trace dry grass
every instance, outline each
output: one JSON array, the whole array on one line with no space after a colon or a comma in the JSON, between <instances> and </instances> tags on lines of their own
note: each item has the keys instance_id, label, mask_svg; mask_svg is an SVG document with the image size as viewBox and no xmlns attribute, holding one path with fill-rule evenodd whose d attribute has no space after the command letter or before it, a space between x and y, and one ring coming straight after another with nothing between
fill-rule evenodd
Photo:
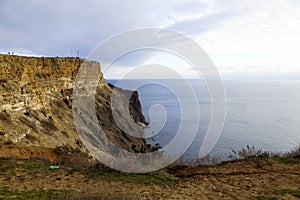
<instances>
[{"instance_id":1,"label":"dry grass","mask_svg":"<svg viewBox=\"0 0 300 200\"><path fill-rule=\"evenodd\" d=\"M274 160L281 163L286 164L291 164L298 163L300 160L300 146L290 151L283 153L276 153L264 151L262 149L258 149L253 146L251 146L247 145L246 147L238 151L232 150L229 154L228 158L232 161L237 160L247 160L251 159L258 160Z\"/></svg>"},{"instance_id":2,"label":"dry grass","mask_svg":"<svg viewBox=\"0 0 300 200\"><path fill-rule=\"evenodd\" d=\"M81 193L76 192L68 190L24 190L20 191L16 190L11 190L7 188L3 187L1 188L0 189L0 199L12 199L25 200L29 199L34 200L84 200L113 200L117 199L122 200L133 199L129 197L131 196L125 195L127 194L111 195L105 194L101 192L93 191L94 192L88 191Z\"/></svg>"},{"instance_id":3,"label":"dry grass","mask_svg":"<svg viewBox=\"0 0 300 200\"><path fill-rule=\"evenodd\" d=\"M290 151L284 154L284 156L293 158L300 159L300 144L298 147L293 150Z\"/></svg>"},{"instance_id":4,"label":"dry grass","mask_svg":"<svg viewBox=\"0 0 300 200\"><path fill-rule=\"evenodd\" d=\"M60 155L60 169L52 172L49 167L52 163L46 160L36 159L28 159L24 160L12 159L0 159L0 172L2 184L7 184L7 187L0 187L0 199L110 199L134 199L142 192L146 191L147 197L153 197L147 199L155 199L153 195L161 194L161 199L170 197L176 193L177 197L181 199L177 191L183 192L187 190L186 194L181 197L185 199L196 192L194 189L204 188L203 192L210 190L204 196L221 199L220 192L216 192L211 186L219 188L223 195L229 194L236 195L242 195L240 199L248 199L251 197L258 199L273 197L284 198L291 194L294 197L299 197L299 191L295 185L299 184L298 173L296 169L299 169L299 148L293 150L276 156L262 157L262 152L249 147L241 151L246 160L238 159L238 160L211 166L196 166L200 163L206 162L212 158L201 159L187 162L182 158L173 165L167 168L156 172L139 174L122 173L104 166L100 163L94 161L77 149L73 149L68 146L60 146L55 149ZM228 190L228 187L240 188L242 192L240 193L236 190ZM291 165L286 161L293 159L298 163ZM261 167L257 167L258 160L262 164ZM248 189L255 191L255 197ZM229 180L230 184L225 185ZM281 178L285 178L285 183ZM105 184L105 189L101 186ZM193 198L198 197L194 194ZM123 189L118 190L119 187Z\"/></svg>"},{"instance_id":5,"label":"dry grass","mask_svg":"<svg viewBox=\"0 0 300 200\"><path fill-rule=\"evenodd\" d=\"M238 151L232 150L232 152L229 152L229 154L228 158L233 160L240 159L257 158L267 158L271 156L271 153L269 152L264 151L260 148L261 149L257 149L257 148L253 146L247 145L246 147Z\"/></svg>"}]
</instances>

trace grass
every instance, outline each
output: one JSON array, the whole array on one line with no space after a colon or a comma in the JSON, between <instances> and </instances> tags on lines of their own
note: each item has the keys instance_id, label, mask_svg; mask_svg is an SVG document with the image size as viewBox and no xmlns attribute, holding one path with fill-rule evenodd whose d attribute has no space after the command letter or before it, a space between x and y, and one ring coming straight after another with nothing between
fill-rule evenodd
<instances>
[{"instance_id":1,"label":"grass","mask_svg":"<svg viewBox=\"0 0 300 200\"><path fill-rule=\"evenodd\" d=\"M180 179L176 177L171 174L161 171L162 172L157 172L138 174L133 174L118 172L117 171L113 172L104 172L97 170L92 170L87 172L87 176L90 178L99 178L104 179L110 181L120 181L128 183L134 183L148 185L157 185L166 186L168 183L176 181Z\"/></svg>"},{"instance_id":2,"label":"grass","mask_svg":"<svg viewBox=\"0 0 300 200\"><path fill-rule=\"evenodd\" d=\"M295 164L300 161L298 160L300 159L297 159L287 156L288 157L284 156L273 156L271 157L270 158L270 159L278 162L284 164Z\"/></svg>"},{"instance_id":3,"label":"grass","mask_svg":"<svg viewBox=\"0 0 300 200\"><path fill-rule=\"evenodd\" d=\"M91 166L87 168L66 168L70 171L66 174L69 176L76 172L83 174L89 179L102 179L110 181L119 181L129 183L134 183L148 185L159 185L164 186L171 182L175 182L179 179L173 175L163 171L149 173L137 174L132 174L115 171L111 169L99 170L98 164L95 166ZM4 159L0 159L0 174L4 175L4 181L9 181L16 174L10 174L15 171L13 170L17 167L19 171L28 172L49 171L49 165L43 160L36 160L28 159L24 160ZM54 178L58 181L62 180L62 177L59 176Z\"/></svg>"},{"instance_id":4,"label":"grass","mask_svg":"<svg viewBox=\"0 0 300 200\"><path fill-rule=\"evenodd\" d=\"M25 190L19 191L15 190L11 190L8 188L4 187L0 189L0 199L21 199L19 200L31 199L35 200L42 199L53 199L59 197L57 196L61 196L62 197L67 195L67 191L61 191L51 190L47 191L41 190Z\"/></svg>"},{"instance_id":5,"label":"grass","mask_svg":"<svg viewBox=\"0 0 300 200\"><path fill-rule=\"evenodd\" d=\"M16 161L17 160L11 159L0 159L0 174L2 174L15 168L19 166L18 165Z\"/></svg>"},{"instance_id":6,"label":"grass","mask_svg":"<svg viewBox=\"0 0 300 200\"><path fill-rule=\"evenodd\" d=\"M296 148L295 149L285 153L273 153L265 151L261 150L263 149L258 149L253 146L251 146L247 145L246 147L238 151L232 150L229 154L228 158L231 160L265 160L263 159L273 160L283 164L294 164L299 162L300 160L300 146Z\"/></svg>"},{"instance_id":7,"label":"grass","mask_svg":"<svg viewBox=\"0 0 300 200\"><path fill-rule=\"evenodd\" d=\"M289 194L295 197L300 198L300 189L294 190L288 189L284 189L282 190L272 191L273 194L282 196L288 194Z\"/></svg>"},{"instance_id":8,"label":"grass","mask_svg":"<svg viewBox=\"0 0 300 200\"><path fill-rule=\"evenodd\" d=\"M231 159L235 160L240 159L259 158L266 158L270 157L271 153L269 152L264 151L261 149L257 149L257 148L253 146L248 145L245 147L238 151L232 150L232 152L229 152L229 154L228 158Z\"/></svg>"},{"instance_id":9,"label":"grass","mask_svg":"<svg viewBox=\"0 0 300 200\"><path fill-rule=\"evenodd\" d=\"M300 189L293 190L291 189L284 189L280 190L276 190L268 191L263 192L266 194L254 197L258 200L268 200L283 199L281 198L288 194L294 197L299 198L300 198Z\"/></svg>"},{"instance_id":10,"label":"grass","mask_svg":"<svg viewBox=\"0 0 300 200\"><path fill-rule=\"evenodd\" d=\"M3 174L14 169L19 167L25 170L26 171L34 171L42 169L46 169L48 167L45 163L45 161L37 159L27 159L23 160L9 159L0 159L0 174Z\"/></svg>"},{"instance_id":11,"label":"grass","mask_svg":"<svg viewBox=\"0 0 300 200\"><path fill-rule=\"evenodd\" d=\"M66 153L62 154L64 155L65 165L61 162L60 167L67 171L65 177L60 174L55 175L52 180L61 182L64 181L74 173L79 173L85 176L85 180L87 183L92 179L97 179L122 182L129 184L153 185L166 186L171 183L175 183L182 179L175 176L170 170L166 169L151 173L133 174L119 172L104 166L99 163L94 163L86 164L87 157L78 153L75 151L72 155L72 159L65 156ZM118 194L113 195L109 194L93 193L79 194L73 191L67 190L44 190L40 189L34 190L12 190L8 187L0 187L0 200L3 199L131 199L126 196ZM15 175L16 169L22 172L27 172L32 175L36 172L48 173L49 169L50 163L45 160L39 159L27 159L23 160L9 159L0 159L0 175L2 175L2 181L9 182ZM272 154L268 152L264 152L260 149L256 149L248 145L247 147L239 151L233 151L232 156L233 160L258 160L265 159L274 161L285 164L289 164L298 163L300 160L300 148L281 154ZM282 189L284 190L269 191L255 198L259 200L270 199L279 199L286 195L292 195L293 197L300 198L300 190ZM208 176L211 172L211 167L217 167L220 165L212 165L207 167L202 173ZM199 162L193 161L191 165L197 166ZM174 169L180 165L171 166L171 169ZM65 149L63 148L58 150L65 152Z\"/></svg>"},{"instance_id":12,"label":"grass","mask_svg":"<svg viewBox=\"0 0 300 200\"><path fill-rule=\"evenodd\" d=\"M34 171L47 168L47 165L43 162L45 161L39 160L29 160L29 161L24 163L24 169L30 171Z\"/></svg>"},{"instance_id":13,"label":"grass","mask_svg":"<svg viewBox=\"0 0 300 200\"><path fill-rule=\"evenodd\" d=\"M69 190L20 190L22 191L14 190L10 190L10 189L6 187L2 187L1 189L0 187L0 199L5 199L10 200L14 199L21 200L25 200L29 199L36 200L97 200L124 199L131 199L123 195L111 195L99 193L79 193Z\"/></svg>"},{"instance_id":14,"label":"grass","mask_svg":"<svg viewBox=\"0 0 300 200\"><path fill-rule=\"evenodd\" d=\"M258 196L254 197L258 200L276 200L279 198L274 197L260 196Z\"/></svg>"}]
</instances>

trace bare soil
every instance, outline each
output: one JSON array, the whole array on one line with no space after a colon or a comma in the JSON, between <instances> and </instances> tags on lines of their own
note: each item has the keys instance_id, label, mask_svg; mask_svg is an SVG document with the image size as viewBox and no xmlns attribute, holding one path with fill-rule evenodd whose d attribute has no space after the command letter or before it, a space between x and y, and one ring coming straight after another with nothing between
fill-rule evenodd
<instances>
[{"instance_id":1,"label":"bare soil","mask_svg":"<svg viewBox=\"0 0 300 200\"><path fill-rule=\"evenodd\" d=\"M39 191L45 192L54 190L57 191L70 191L73 195L68 195L57 199L79 199L83 197L86 199L205 199L300 199L300 162L284 163L271 159L262 159L246 160L229 162L215 166L203 166L195 167L179 166L148 174L127 174L115 172L101 172L98 170L84 170L61 166L58 170L51 171L49 168L50 163L46 163L41 160L0 159L0 199L17 199L31 191Z\"/></svg>"}]
</instances>

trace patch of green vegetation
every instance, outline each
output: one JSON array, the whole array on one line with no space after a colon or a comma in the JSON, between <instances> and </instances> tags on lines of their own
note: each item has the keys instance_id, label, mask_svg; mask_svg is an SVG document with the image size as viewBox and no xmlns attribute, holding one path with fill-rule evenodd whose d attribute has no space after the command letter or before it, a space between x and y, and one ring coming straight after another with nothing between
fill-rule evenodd
<instances>
[{"instance_id":1,"label":"patch of green vegetation","mask_svg":"<svg viewBox=\"0 0 300 200\"><path fill-rule=\"evenodd\" d=\"M0 159L0 174L4 172L6 172L17 167L18 167L18 165L16 161L11 159Z\"/></svg>"},{"instance_id":2,"label":"patch of green vegetation","mask_svg":"<svg viewBox=\"0 0 300 200\"><path fill-rule=\"evenodd\" d=\"M21 191L15 190L10 190L10 189L6 187L2 187L1 189L0 187L0 199L4 199L11 200L15 199L22 200L32 199L33 200L41 200L39 199L48 200L58 199L75 200L73 199L80 200L86 200L91 199L95 200L118 199L130 199L124 197L126 196L117 194L113 196L106 194L92 194L86 193L82 194L69 190L19 190Z\"/></svg>"},{"instance_id":3,"label":"patch of green vegetation","mask_svg":"<svg viewBox=\"0 0 300 200\"><path fill-rule=\"evenodd\" d=\"M33 171L47 168L47 167L42 160L29 160L25 162L24 165L24 169L31 171Z\"/></svg>"},{"instance_id":4,"label":"patch of green vegetation","mask_svg":"<svg viewBox=\"0 0 300 200\"><path fill-rule=\"evenodd\" d=\"M295 197L300 198L300 189L294 190L288 189L284 189L282 190L272 191L273 194L278 195L282 195L280 196L284 195L289 194Z\"/></svg>"},{"instance_id":5,"label":"patch of green vegetation","mask_svg":"<svg viewBox=\"0 0 300 200\"><path fill-rule=\"evenodd\" d=\"M269 190L264 192L265 196L256 196L256 199L259 200L272 200L270 199L274 200L279 198L279 196L281 200L282 196L284 196L288 194L298 198L300 198L300 189L295 190L288 189L284 189L280 190Z\"/></svg>"},{"instance_id":6,"label":"patch of green vegetation","mask_svg":"<svg viewBox=\"0 0 300 200\"><path fill-rule=\"evenodd\" d=\"M35 200L42 199L51 199L59 197L67 197L70 192L71 191L67 191L61 190L62 191L54 190L45 191L43 190L24 190L20 191L16 190L11 190L8 188L1 188L0 191L0 199L17 199L24 200L31 199Z\"/></svg>"},{"instance_id":7,"label":"patch of green vegetation","mask_svg":"<svg viewBox=\"0 0 300 200\"><path fill-rule=\"evenodd\" d=\"M277 200L277 198L275 197L259 196L254 197L258 200Z\"/></svg>"},{"instance_id":8,"label":"patch of green vegetation","mask_svg":"<svg viewBox=\"0 0 300 200\"><path fill-rule=\"evenodd\" d=\"M88 177L91 178L97 178L101 177L101 179L104 179L112 181L122 181L128 183L135 183L149 185L153 184L157 185L161 185L164 186L171 182L173 182L178 180L180 179L168 173L164 172L142 173L144 174L133 174L117 172L105 172L97 170L93 170L88 172Z\"/></svg>"},{"instance_id":9,"label":"patch of green vegetation","mask_svg":"<svg viewBox=\"0 0 300 200\"><path fill-rule=\"evenodd\" d=\"M297 159L292 158L290 157L278 156L274 156L269 159L274 160L280 163L285 164L296 164L298 162Z\"/></svg>"}]
</instances>

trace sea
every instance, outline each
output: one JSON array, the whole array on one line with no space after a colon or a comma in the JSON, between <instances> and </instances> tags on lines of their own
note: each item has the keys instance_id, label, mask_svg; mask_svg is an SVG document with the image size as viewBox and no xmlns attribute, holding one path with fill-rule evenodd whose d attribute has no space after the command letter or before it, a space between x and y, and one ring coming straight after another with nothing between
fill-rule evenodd
<instances>
[{"instance_id":1,"label":"sea","mask_svg":"<svg viewBox=\"0 0 300 200\"><path fill-rule=\"evenodd\" d=\"M223 127L220 135L209 155L221 158L226 159L232 150L240 150L248 145L264 151L268 151L277 153L289 151L300 146L300 80L266 80L262 81L254 80L245 81L229 80L224 80L223 84L226 96L226 114ZM109 80L107 81L125 89L137 90L142 105L143 113L150 124L145 130L148 133L153 133L151 137L147 138L147 142L154 145L157 144L163 147L169 144L175 137L182 121L183 120L191 120L190 124L197 123L196 135L193 139L192 143L182 156L186 159L193 160L198 158L199 154L199 150L204 140L211 122L212 114L212 104L209 86L202 79L196 80L187 80L196 96L186 95L178 95L177 93L183 94L187 90L185 85L182 84L182 80ZM199 107L200 118L194 117L182 119L182 106L187 107L196 103ZM190 134L193 130L186 129L186 140L190 139ZM193 107L188 115L193 116ZM219 109L216 105L214 108ZM194 119L198 118L198 122Z\"/></svg>"}]
</instances>

